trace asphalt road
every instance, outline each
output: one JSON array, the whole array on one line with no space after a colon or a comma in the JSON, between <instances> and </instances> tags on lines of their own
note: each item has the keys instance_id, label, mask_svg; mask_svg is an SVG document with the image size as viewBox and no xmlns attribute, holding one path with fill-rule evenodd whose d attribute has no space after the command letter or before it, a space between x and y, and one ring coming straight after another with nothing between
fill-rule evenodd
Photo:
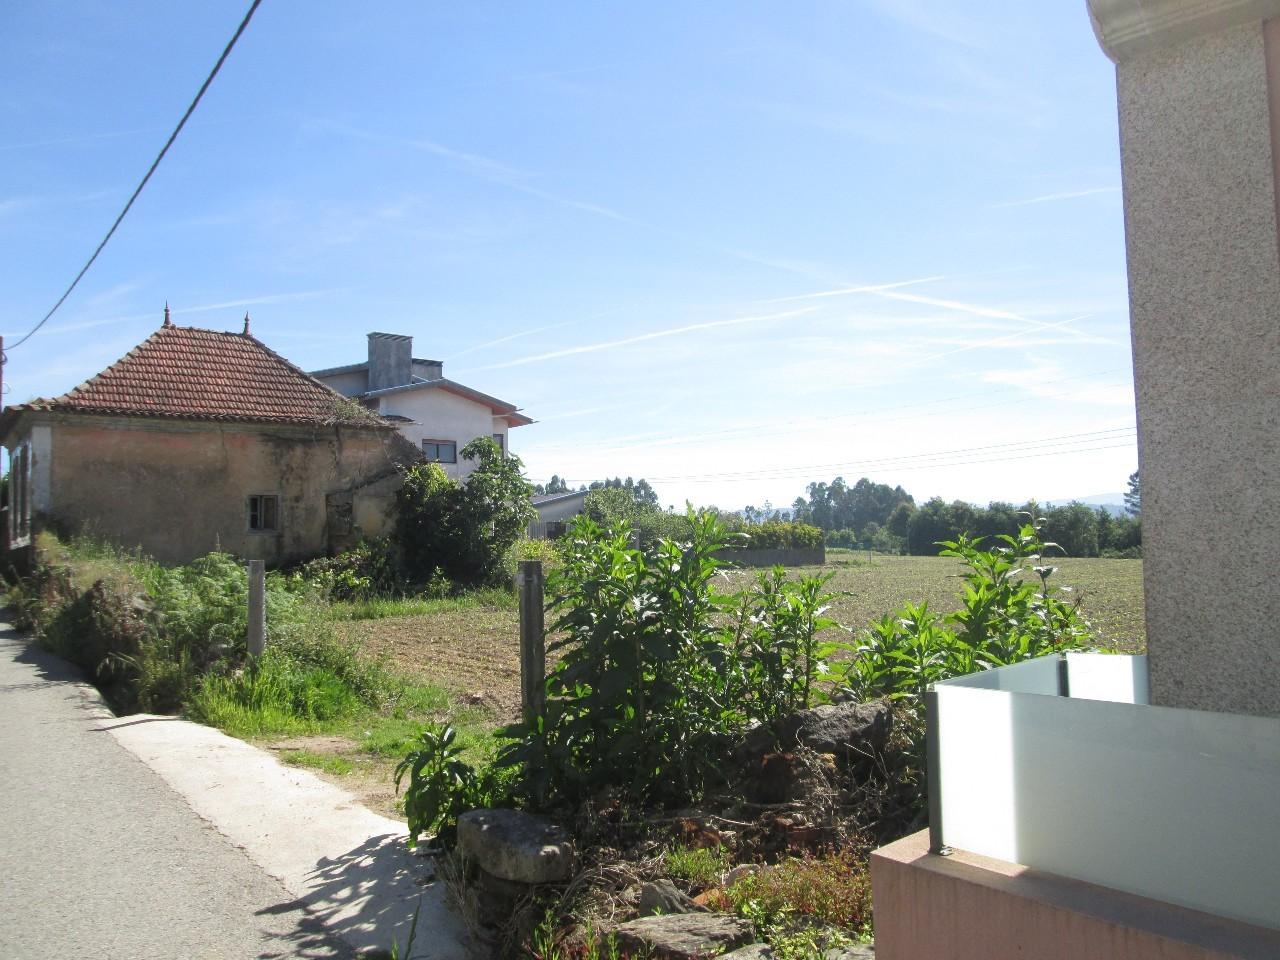
<instances>
[{"instance_id":1,"label":"asphalt road","mask_svg":"<svg viewBox=\"0 0 1280 960\"><path fill-rule=\"evenodd\" d=\"M79 674L61 661L33 648L4 623L0 625L0 957L13 960L65 957L122 960L284 957L351 957L353 953L245 855L201 819L158 776L99 728L102 709L79 683Z\"/></svg>"}]
</instances>

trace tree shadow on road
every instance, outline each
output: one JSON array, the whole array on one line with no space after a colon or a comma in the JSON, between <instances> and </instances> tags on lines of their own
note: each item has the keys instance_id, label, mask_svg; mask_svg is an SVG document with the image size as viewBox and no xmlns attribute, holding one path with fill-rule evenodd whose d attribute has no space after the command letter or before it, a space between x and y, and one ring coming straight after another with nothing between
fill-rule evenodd
<instances>
[{"instance_id":1,"label":"tree shadow on road","mask_svg":"<svg viewBox=\"0 0 1280 960\"><path fill-rule=\"evenodd\" d=\"M295 901L284 903L260 912L285 912L303 906L329 929L359 951L389 951L393 943L405 946L419 896L423 897L413 952L414 960L460 960L467 955L465 930L460 920L447 908L442 882L434 879L434 863L409 853L402 833L373 837L339 857L321 859L308 877L309 893ZM378 957L378 952L362 952L361 956Z\"/></svg>"}]
</instances>

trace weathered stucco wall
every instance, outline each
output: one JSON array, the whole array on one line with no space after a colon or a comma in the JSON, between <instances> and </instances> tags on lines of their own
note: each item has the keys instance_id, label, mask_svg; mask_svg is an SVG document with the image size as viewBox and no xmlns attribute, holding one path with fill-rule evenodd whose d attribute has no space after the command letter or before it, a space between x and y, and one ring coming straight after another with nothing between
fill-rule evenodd
<instances>
[{"instance_id":1,"label":"weathered stucco wall","mask_svg":"<svg viewBox=\"0 0 1280 960\"><path fill-rule=\"evenodd\" d=\"M399 481L369 484L394 470L386 448L386 431L329 427L306 428L227 424L156 422L98 417L54 419L50 461L50 517L72 530L82 529L127 547L138 546L162 562L183 562L216 548L274 564L315 556L327 551L328 496L353 489L355 534L376 535L381 529ZM248 495L279 496L279 524L276 532L251 531L248 526Z\"/></svg>"},{"instance_id":2,"label":"weathered stucco wall","mask_svg":"<svg viewBox=\"0 0 1280 960\"><path fill-rule=\"evenodd\" d=\"M1117 66L1135 376L1138 406L1147 623L1152 702L1163 705L1269 715L1280 715L1280 592L1274 586L1274 545L1280 536L1280 282L1270 108L1263 24L1256 21L1125 59Z\"/></svg>"}]
</instances>

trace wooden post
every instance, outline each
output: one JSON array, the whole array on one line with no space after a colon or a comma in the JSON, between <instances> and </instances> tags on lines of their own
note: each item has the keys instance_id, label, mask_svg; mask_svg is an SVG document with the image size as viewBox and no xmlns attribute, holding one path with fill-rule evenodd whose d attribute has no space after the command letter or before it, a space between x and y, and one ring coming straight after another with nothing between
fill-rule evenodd
<instances>
[{"instance_id":1,"label":"wooden post","mask_svg":"<svg viewBox=\"0 0 1280 960\"><path fill-rule=\"evenodd\" d=\"M248 565L248 627L247 644L250 657L259 657L264 652L266 639L265 596L265 566L263 560L249 560Z\"/></svg>"},{"instance_id":2,"label":"wooden post","mask_svg":"<svg viewBox=\"0 0 1280 960\"><path fill-rule=\"evenodd\" d=\"M523 718L530 723L542 714L545 690L544 579L541 560L519 561L516 582L519 596L522 708Z\"/></svg>"}]
</instances>

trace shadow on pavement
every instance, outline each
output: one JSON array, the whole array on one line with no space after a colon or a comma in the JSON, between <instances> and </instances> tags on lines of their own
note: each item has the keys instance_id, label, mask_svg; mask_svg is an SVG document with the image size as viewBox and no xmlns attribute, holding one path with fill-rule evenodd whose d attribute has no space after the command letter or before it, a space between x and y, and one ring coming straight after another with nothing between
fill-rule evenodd
<instances>
[{"instance_id":1,"label":"shadow on pavement","mask_svg":"<svg viewBox=\"0 0 1280 960\"><path fill-rule=\"evenodd\" d=\"M328 930L343 938L365 956L388 956L393 943L405 946L418 898L423 897L412 958L459 958L466 955L462 925L444 902L443 882L432 880L420 885L419 878L433 876L431 863L408 853L403 835L387 835L372 838L338 858L322 858L308 878L312 890L303 898L260 911L282 913L302 907L323 920ZM298 934L305 941L305 931Z\"/></svg>"}]
</instances>

